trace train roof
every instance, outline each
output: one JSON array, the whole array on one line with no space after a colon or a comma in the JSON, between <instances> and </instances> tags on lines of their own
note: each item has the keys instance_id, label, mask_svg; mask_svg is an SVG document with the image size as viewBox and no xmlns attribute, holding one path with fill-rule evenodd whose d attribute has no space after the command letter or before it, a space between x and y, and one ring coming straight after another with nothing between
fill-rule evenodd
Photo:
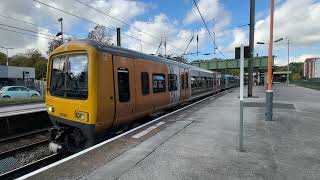
<instances>
[{"instance_id":1,"label":"train roof","mask_svg":"<svg viewBox=\"0 0 320 180\"><path fill-rule=\"evenodd\" d=\"M204 69L198 67L183 63L164 58L163 58L156 56L143 53L125 48L117 46L111 45L109 45L86 39L82 39L84 40L73 40L65 44L80 42L78 43L86 43L92 46L98 50L99 51L111 53L117 55L119 55L129 57L139 58L147 60L154 61L166 64L174 65L194 70L199 71L210 73L214 73L214 72Z\"/></svg>"}]
</instances>

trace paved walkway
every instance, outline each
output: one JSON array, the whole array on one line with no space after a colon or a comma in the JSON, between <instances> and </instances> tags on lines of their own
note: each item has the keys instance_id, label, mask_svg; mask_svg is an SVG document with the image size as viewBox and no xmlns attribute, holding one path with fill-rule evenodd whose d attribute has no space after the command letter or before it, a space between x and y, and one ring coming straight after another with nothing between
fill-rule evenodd
<instances>
[{"instance_id":1,"label":"paved walkway","mask_svg":"<svg viewBox=\"0 0 320 180\"><path fill-rule=\"evenodd\" d=\"M87 159L68 164L69 168L77 169L77 175L71 176L61 171L64 167L57 167L60 178L90 179L256 179L320 179L320 92L292 85L288 88L279 86L274 87L274 101L275 105L274 114L274 121L270 122L265 121L263 102L265 98L264 88L254 88L254 94L257 98L245 99L249 103L244 112L245 131L244 144L245 152L238 152L239 101L238 96L238 89L222 97L203 105L203 107L190 114L186 114L182 119L174 121L169 125L153 133L147 138L95 168L87 171L81 170L80 166L89 168L95 165ZM108 154L101 149L90 155L90 159L98 164ZM44 177L56 177L42 172L42 175L34 176L33 179L40 179ZM72 173L67 167L66 171ZM51 175L55 174L51 170Z\"/></svg>"}]
</instances>

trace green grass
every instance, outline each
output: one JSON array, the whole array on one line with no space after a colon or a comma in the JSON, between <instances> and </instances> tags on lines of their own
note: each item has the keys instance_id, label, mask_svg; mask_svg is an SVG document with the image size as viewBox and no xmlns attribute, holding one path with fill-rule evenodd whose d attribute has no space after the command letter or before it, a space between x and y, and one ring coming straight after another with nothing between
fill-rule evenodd
<instances>
[{"instance_id":1,"label":"green grass","mask_svg":"<svg viewBox=\"0 0 320 180\"><path fill-rule=\"evenodd\" d=\"M0 98L0 105L1 107L6 106L15 105L26 104L33 103L44 102L44 98L43 100L41 96L40 97L36 97L24 98L12 98L8 99L4 98Z\"/></svg>"},{"instance_id":2,"label":"green grass","mask_svg":"<svg viewBox=\"0 0 320 180\"><path fill-rule=\"evenodd\" d=\"M313 89L320 91L320 79L314 79L312 80L304 80L294 81L293 83L300 86L308 88Z\"/></svg>"}]
</instances>

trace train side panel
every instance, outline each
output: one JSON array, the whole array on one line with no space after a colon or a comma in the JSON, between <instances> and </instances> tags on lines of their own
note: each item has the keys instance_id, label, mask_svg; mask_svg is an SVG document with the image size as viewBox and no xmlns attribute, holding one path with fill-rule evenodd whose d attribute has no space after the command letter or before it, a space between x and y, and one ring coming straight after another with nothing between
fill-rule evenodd
<instances>
[{"instance_id":1,"label":"train side panel","mask_svg":"<svg viewBox=\"0 0 320 180\"><path fill-rule=\"evenodd\" d=\"M98 133L105 131L105 129L107 129L111 128L113 123L115 110L115 105L114 86L113 69L112 56L111 54L103 53L99 53L99 55L97 63L97 95L98 93L97 100L97 109L98 107L97 114L96 129Z\"/></svg>"}]
</instances>

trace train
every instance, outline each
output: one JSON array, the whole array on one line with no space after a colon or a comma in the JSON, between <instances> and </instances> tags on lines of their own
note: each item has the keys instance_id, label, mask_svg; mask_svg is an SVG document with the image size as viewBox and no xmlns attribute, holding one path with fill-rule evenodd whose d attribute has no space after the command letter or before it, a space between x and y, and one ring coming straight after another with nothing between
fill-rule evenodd
<instances>
[{"instance_id":1,"label":"train","mask_svg":"<svg viewBox=\"0 0 320 180\"><path fill-rule=\"evenodd\" d=\"M239 85L239 78L234 76L221 74L164 58L146 54L120 47L101 43L89 40L74 40L60 46L51 53L48 61L46 99L46 108L50 119L53 125L50 131L50 142L49 147L51 151L56 152L64 150L75 152L91 146L95 144L109 132L120 127L134 122L141 118L191 101L217 92L226 89L234 87Z\"/></svg>"}]
</instances>

